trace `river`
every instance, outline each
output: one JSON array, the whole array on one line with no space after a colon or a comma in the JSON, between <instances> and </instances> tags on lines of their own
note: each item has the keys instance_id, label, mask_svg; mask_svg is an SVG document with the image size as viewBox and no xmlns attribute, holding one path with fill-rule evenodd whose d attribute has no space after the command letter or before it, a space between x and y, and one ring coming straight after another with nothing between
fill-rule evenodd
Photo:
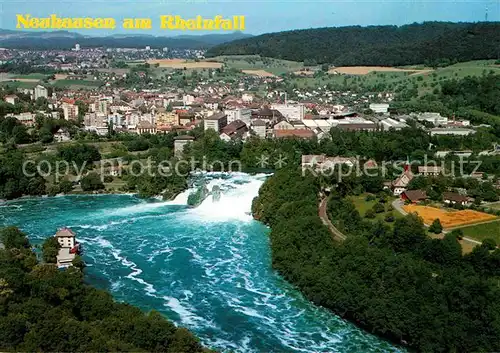
<instances>
[{"instance_id":1,"label":"river","mask_svg":"<svg viewBox=\"0 0 500 353\"><path fill-rule=\"evenodd\" d=\"M88 266L86 270L86 282L110 291L117 300L127 302L146 310L157 310L179 325L187 327L200 337L204 344L220 351L247 352L377 352L399 351L395 347L341 319L325 309L315 306L303 298L301 294L272 270L267 227L253 219L249 214L252 200L267 176L238 173L230 175L218 174L206 175L209 191L216 184L222 189L220 201L214 202L210 197L194 210L186 206L189 191L182 193L173 201L142 200L130 195L77 195L47 198L33 198L10 201L0 206L0 224L18 226L27 233L32 243L39 243L56 232L58 228L66 226L74 230L84 249L83 257Z\"/></svg>"}]
</instances>

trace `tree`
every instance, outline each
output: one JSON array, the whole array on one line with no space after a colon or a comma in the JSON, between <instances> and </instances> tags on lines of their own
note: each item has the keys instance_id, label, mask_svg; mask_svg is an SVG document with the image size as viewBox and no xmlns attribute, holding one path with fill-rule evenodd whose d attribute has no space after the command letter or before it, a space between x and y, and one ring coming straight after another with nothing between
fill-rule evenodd
<instances>
[{"instance_id":1,"label":"tree","mask_svg":"<svg viewBox=\"0 0 500 353\"><path fill-rule=\"evenodd\" d=\"M384 220L389 223L394 222L395 219L393 214L392 212L388 212L385 217Z\"/></svg>"},{"instance_id":2,"label":"tree","mask_svg":"<svg viewBox=\"0 0 500 353\"><path fill-rule=\"evenodd\" d=\"M375 213L372 209L368 209L365 213L365 218L372 219L376 217L376 215Z\"/></svg>"},{"instance_id":3,"label":"tree","mask_svg":"<svg viewBox=\"0 0 500 353\"><path fill-rule=\"evenodd\" d=\"M66 161L71 162L75 162L79 166L85 165L85 164L100 160L101 156L98 150L95 146L84 144L76 144L74 145L64 146L58 148L58 156Z\"/></svg>"},{"instance_id":4,"label":"tree","mask_svg":"<svg viewBox=\"0 0 500 353\"><path fill-rule=\"evenodd\" d=\"M71 181L67 180L62 180L59 184L59 192L67 194L73 190L73 184Z\"/></svg>"},{"instance_id":5,"label":"tree","mask_svg":"<svg viewBox=\"0 0 500 353\"><path fill-rule=\"evenodd\" d=\"M481 245L489 250L493 250L495 249L497 245L495 240L491 238L487 238L483 240Z\"/></svg>"},{"instance_id":6,"label":"tree","mask_svg":"<svg viewBox=\"0 0 500 353\"><path fill-rule=\"evenodd\" d=\"M76 255L72 262L72 265L81 270L83 270L85 267L85 263L80 255Z\"/></svg>"},{"instance_id":7,"label":"tree","mask_svg":"<svg viewBox=\"0 0 500 353\"><path fill-rule=\"evenodd\" d=\"M57 258L58 252L60 248L60 245L56 237L51 237L47 238L44 242L42 246L42 252L43 260L47 263L55 263L57 262Z\"/></svg>"},{"instance_id":8,"label":"tree","mask_svg":"<svg viewBox=\"0 0 500 353\"><path fill-rule=\"evenodd\" d=\"M435 219L429 228L429 232L436 233L434 234L439 234L442 232L443 228L439 219Z\"/></svg>"},{"instance_id":9,"label":"tree","mask_svg":"<svg viewBox=\"0 0 500 353\"><path fill-rule=\"evenodd\" d=\"M447 235L455 237L458 240L462 240L463 236L463 231L460 229L457 229L453 230Z\"/></svg>"},{"instance_id":10,"label":"tree","mask_svg":"<svg viewBox=\"0 0 500 353\"><path fill-rule=\"evenodd\" d=\"M29 243L26 235L22 232L16 227L8 227L0 230L0 241L4 244L5 248L10 249L15 248L20 249L29 247Z\"/></svg>"},{"instance_id":11,"label":"tree","mask_svg":"<svg viewBox=\"0 0 500 353\"><path fill-rule=\"evenodd\" d=\"M416 215L410 214L403 218L401 218L395 221L394 228L392 236L387 239L388 243L394 250L402 252L405 251L415 251L423 244L427 237L425 231L422 219Z\"/></svg>"},{"instance_id":12,"label":"tree","mask_svg":"<svg viewBox=\"0 0 500 353\"><path fill-rule=\"evenodd\" d=\"M384 205L378 202L374 204L372 208L373 212L377 213L381 213L385 212L385 208Z\"/></svg>"},{"instance_id":13,"label":"tree","mask_svg":"<svg viewBox=\"0 0 500 353\"><path fill-rule=\"evenodd\" d=\"M104 185L101 180L101 177L96 173L89 173L81 179L81 187L83 191L94 191L104 189Z\"/></svg>"}]
</instances>

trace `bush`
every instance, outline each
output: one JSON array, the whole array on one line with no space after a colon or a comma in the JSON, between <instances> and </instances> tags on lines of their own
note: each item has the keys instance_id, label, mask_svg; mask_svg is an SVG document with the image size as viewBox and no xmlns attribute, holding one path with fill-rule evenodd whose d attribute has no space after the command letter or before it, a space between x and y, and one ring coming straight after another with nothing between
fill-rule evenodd
<instances>
[{"instance_id":1,"label":"bush","mask_svg":"<svg viewBox=\"0 0 500 353\"><path fill-rule=\"evenodd\" d=\"M104 189L104 184L103 184L99 175L95 173L90 173L88 174L82 178L81 183L81 187L83 191L92 191Z\"/></svg>"},{"instance_id":2,"label":"bush","mask_svg":"<svg viewBox=\"0 0 500 353\"><path fill-rule=\"evenodd\" d=\"M72 262L72 265L82 270L86 266L81 256L77 255L76 255Z\"/></svg>"},{"instance_id":3,"label":"bush","mask_svg":"<svg viewBox=\"0 0 500 353\"><path fill-rule=\"evenodd\" d=\"M47 263L56 263L57 261L57 257L60 246L60 245L56 238L54 237L48 237L44 242L42 246L42 252L43 260Z\"/></svg>"},{"instance_id":4,"label":"bush","mask_svg":"<svg viewBox=\"0 0 500 353\"><path fill-rule=\"evenodd\" d=\"M58 185L50 185L47 190L47 194L50 196L56 196L60 191L58 190L60 190Z\"/></svg>"},{"instance_id":5,"label":"bush","mask_svg":"<svg viewBox=\"0 0 500 353\"><path fill-rule=\"evenodd\" d=\"M376 216L375 212L371 209L370 209L365 212L365 218L372 219L376 217Z\"/></svg>"},{"instance_id":6,"label":"bush","mask_svg":"<svg viewBox=\"0 0 500 353\"><path fill-rule=\"evenodd\" d=\"M384 220L387 222L392 223L390 222L394 222L395 219L393 214L392 213L392 212L388 213L387 213Z\"/></svg>"},{"instance_id":7,"label":"bush","mask_svg":"<svg viewBox=\"0 0 500 353\"><path fill-rule=\"evenodd\" d=\"M487 238L482 241L482 246L488 249L489 250L493 250L495 249L497 245L494 239L488 238Z\"/></svg>"},{"instance_id":8,"label":"bush","mask_svg":"<svg viewBox=\"0 0 500 353\"><path fill-rule=\"evenodd\" d=\"M113 181L114 180L113 176L109 175L105 175L107 176L104 176L104 181L105 183L109 183Z\"/></svg>"},{"instance_id":9,"label":"bush","mask_svg":"<svg viewBox=\"0 0 500 353\"><path fill-rule=\"evenodd\" d=\"M59 157L68 162L74 162L80 166L85 164L83 163L91 163L95 161L98 161L102 158L97 148L91 145L83 144L77 144L58 148L58 157Z\"/></svg>"},{"instance_id":10,"label":"bush","mask_svg":"<svg viewBox=\"0 0 500 353\"><path fill-rule=\"evenodd\" d=\"M442 232L443 228L441 224L439 219L435 219L429 228L429 231L436 234L440 234Z\"/></svg>"},{"instance_id":11,"label":"bush","mask_svg":"<svg viewBox=\"0 0 500 353\"><path fill-rule=\"evenodd\" d=\"M16 227L7 227L0 230L0 241L2 242L6 249L10 249L15 248L19 249L24 248L29 248L29 242L25 234Z\"/></svg>"},{"instance_id":12,"label":"bush","mask_svg":"<svg viewBox=\"0 0 500 353\"><path fill-rule=\"evenodd\" d=\"M126 147L128 151L145 151L149 149L150 145L149 141L146 139L142 138L126 142Z\"/></svg>"},{"instance_id":13,"label":"bush","mask_svg":"<svg viewBox=\"0 0 500 353\"><path fill-rule=\"evenodd\" d=\"M452 231L448 234L455 236L458 240L462 240L463 238L463 231L460 229L456 229Z\"/></svg>"},{"instance_id":14,"label":"bush","mask_svg":"<svg viewBox=\"0 0 500 353\"><path fill-rule=\"evenodd\" d=\"M385 208L383 204L379 203L377 203L373 206L372 210L376 213L381 213L385 212Z\"/></svg>"},{"instance_id":15,"label":"bush","mask_svg":"<svg viewBox=\"0 0 500 353\"><path fill-rule=\"evenodd\" d=\"M62 180L59 184L59 192L64 193L68 193L72 191L73 189L73 184L71 181L67 180Z\"/></svg>"},{"instance_id":16,"label":"bush","mask_svg":"<svg viewBox=\"0 0 500 353\"><path fill-rule=\"evenodd\" d=\"M369 202L374 200L376 199L375 195L370 194L366 196L365 201Z\"/></svg>"}]
</instances>

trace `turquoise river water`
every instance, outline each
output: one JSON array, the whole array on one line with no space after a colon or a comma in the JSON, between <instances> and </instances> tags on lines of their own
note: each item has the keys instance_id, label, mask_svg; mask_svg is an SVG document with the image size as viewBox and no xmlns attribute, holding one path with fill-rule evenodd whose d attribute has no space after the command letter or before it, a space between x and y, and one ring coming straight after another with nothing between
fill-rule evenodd
<instances>
[{"instance_id":1,"label":"turquoise river water","mask_svg":"<svg viewBox=\"0 0 500 353\"><path fill-rule=\"evenodd\" d=\"M272 270L267 227L252 219L249 213L252 201L265 179L264 175L251 176L246 174L205 174L210 191L214 185L220 186L223 194L217 203L209 197L196 209L186 207L188 190L172 201L142 200L130 195L67 196L48 198L34 198L11 201L0 205L0 225L18 225L27 234L33 243L39 243L64 226L72 227L84 248L83 257L88 266L86 270L86 282L110 291L117 300L127 302L147 310L156 309L178 324L187 327L199 336L204 344L220 351L243 352L391 352L400 351L388 343L359 329L325 309L313 305Z\"/></svg>"}]
</instances>

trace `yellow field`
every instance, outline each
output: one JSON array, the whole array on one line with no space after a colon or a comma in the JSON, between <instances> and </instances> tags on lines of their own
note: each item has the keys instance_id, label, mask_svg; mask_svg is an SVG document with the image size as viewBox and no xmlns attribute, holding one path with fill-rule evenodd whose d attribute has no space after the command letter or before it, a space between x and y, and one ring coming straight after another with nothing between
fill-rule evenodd
<instances>
[{"instance_id":1,"label":"yellow field","mask_svg":"<svg viewBox=\"0 0 500 353\"><path fill-rule=\"evenodd\" d=\"M412 72L413 74L426 73L433 70L427 70L405 69L401 69L393 67L373 66L353 66L351 67L339 67L330 69L327 73L335 73L335 72L343 74L361 75L365 75L375 71L380 72Z\"/></svg>"},{"instance_id":2,"label":"yellow field","mask_svg":"<svg viewBox=\"0 0 500 353\"><path fill-rule=\"evenodd\" d=\"M472 210L449 211L427 206L413 205L404 205L403 208L406 212L411 213L416 212L423 219L424 223L430 225L435 219L439 219L444 228L450 228L481 222L493 220L496 216Z\"/></svg>"},{"instance_id":3,"label":"yellow field","mask_svg":"<svg viewBox=\"0 0 500 353\"><path fill-rule=\"evenodd\" d=\"M264 70L242 70L242 72L247 74L254 75L261 77L276 77L276 76Z\"/></svg>"},{"instance_id":4,"label":"yellow field","mask_svg":"<svg viewBox=\"0 0 500 353\"><path fill-rule=\"evenodd\" d=\"M198 69L210 68L214 69L221 68L223 64L218 62L198 61L200 62L187 61L183 59L155 59L153 60L148 60L147 63L151 65L157 64L161 67L179 69L187 68L188 69L193 69L200 68Z\"/></svg>"}]
</instances>

